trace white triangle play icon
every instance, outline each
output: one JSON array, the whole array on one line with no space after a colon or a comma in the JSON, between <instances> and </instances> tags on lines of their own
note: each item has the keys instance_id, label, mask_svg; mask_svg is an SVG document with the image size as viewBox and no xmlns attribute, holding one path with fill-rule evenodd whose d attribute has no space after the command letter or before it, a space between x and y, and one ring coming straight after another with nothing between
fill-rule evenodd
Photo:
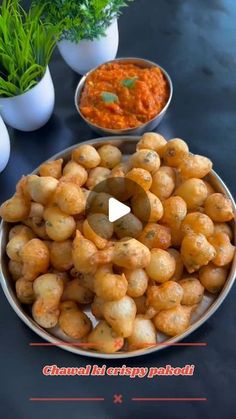
<instances>
[{"instance_id":1,"label":"white triangle play icon","mask_svg":"<svg viewBox=\"0 0 236 419\"><path fill-rule=\"evenodd\" d=\"M126 205L122 203L114 198L110 198L109 201L109 211L108 215L109 219L110 222L114 222L131 212L130 208Z\"/></svg>"}]
</instances>

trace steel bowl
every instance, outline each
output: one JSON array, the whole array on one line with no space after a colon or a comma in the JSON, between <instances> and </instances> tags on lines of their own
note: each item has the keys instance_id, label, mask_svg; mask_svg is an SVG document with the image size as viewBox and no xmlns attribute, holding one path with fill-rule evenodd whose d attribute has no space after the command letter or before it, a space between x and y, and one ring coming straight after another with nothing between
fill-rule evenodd
<instances>
[{"instance_id":1,"label":"steel bowl","mask_svg":"<svg viewBox=\"0 0 236 419\"><path fill-rule=\"evenodd\" d=\"M217 295L213 295L205 292L203 299L192 317L191 324L189 328L182 334L172 338L169 338L157 332L159 342L163 344L152 347L129 352L123 351L113 354L106 354L93 351L93 350L80 345L79 341L74 341L57 328L58 327L46 330L41 327L32 319L30 311L28 307L23 305L17 300L15 292L14 285L8 270L8 260L6 254L6 246L8 239L8 234L11 224L2 221L1 225L0 236L0 280L5 295L13 309L23 322L42 338L51 343L65 350L81 355L98 358L111 359L129 358L148 354L162 350L169 345L177 343L187 337L194 331L210 318L223 302L230 290L234 282L236 273L236 256L234 259L226 282L221 292ZM108 137L87 141L82 144L90 144L97 148L104 144L112 144L118 146L124 155L129 155L135 151L136 145L140 137L135 136L131 137L124 136L120 137ZM227 187L218 175L213 170L207 177L207 181L213 186L216 191L223 193L231 199L234 211L236 211L235 202ZM50 160L55 159L62 158L66 161L69 157L73 149L82 143L80 143L69 148L51 157ZM94 325L97 323L91 312L89 307L86 312L91 319ZM234 244L236 241L236 233L235 222L231 222L234 233ZM37 175L38 168L32 173Z\"/></svg>"},{"instance_id":2,"label":"steel bowl","mask_svg":"<svg viewBox=\"0 0 236 419\"><path fill-rule=\"evenodd\" d=\"M160 66L158 64L148 60L139 58L134 58L120 58L113 60L109 61L102 65L109 63L115 62L126 63L134 64L140 67L147 68L156 67L160 69L164 75L168 83L169 87L169 98L165 106L160 113L153 118L147 122L135 128L116 130L111 129L102 127L92 123L84 116L80 110L79 103L81 94L88 76L100 66L92 70L82 77L76 89L74 99L76 108L82 119L89 125L91 129L100 134L119 135L141 135L145 132L151 131L155 129L160 123L164 116L170 104L172 98L173 92L173 87L171 79L168 73Z\"/></svg>"}]
</instances>

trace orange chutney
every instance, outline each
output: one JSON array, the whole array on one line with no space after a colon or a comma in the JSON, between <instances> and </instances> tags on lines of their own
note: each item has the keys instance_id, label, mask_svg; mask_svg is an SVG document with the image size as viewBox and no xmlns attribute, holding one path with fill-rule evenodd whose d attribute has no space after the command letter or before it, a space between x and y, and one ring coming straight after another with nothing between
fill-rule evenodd
<instances>
[{"instance_id":1,"label":"orange chutney","mask_svg":"<svg viewBox=\"0 0 236 419\"><path fill-rule=\"evenodd\" d=\"M125 63L109 63L101 66L90 74L87 79L83 90L81 96L79 104L81 113L92 123L105 128L116 129L126 129L136 127L152 119L163 109L167 102L169 97L169 85L162 71L158 67L143 68L133 64Z\"/></svg>"}]
</instances>

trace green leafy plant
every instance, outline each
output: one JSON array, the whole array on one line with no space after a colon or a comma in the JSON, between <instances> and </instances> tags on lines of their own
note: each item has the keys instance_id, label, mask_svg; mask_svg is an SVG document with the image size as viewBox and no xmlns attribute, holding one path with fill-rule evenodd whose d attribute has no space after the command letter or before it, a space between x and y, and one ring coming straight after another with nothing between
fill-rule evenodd
<instances>
[{"instance_id":1,"label":"green leafy plant","mask_svg":"<svg viewBox=\"0 0 236 419\"><path fill-rule=\"evenodd\" d=\"M55 0L51 1L43 0L35 0L34 3L42 6L46 6L44 10L44 18L51 23L57 26L60 25L61 30L60 33L60 39L66 39L74 42L78 42L83 39L92 40L104 36L107 28L115 18L119 17L122 8L127 6L132 0Z\"/></svg>"},{"instance_id":2,"label":"green leafy plant","mask_svg":"<svg viewBox=\"0 0 236 419\"><path fill-rule=\"evenodd\" d=\"M22 8L18 0L3 0L0 10L0 97L12 97L24 93L36 85L43 76L52 54L56 41L56 26L40 20L43 12L43 6L34 6L27 12Z\"/></svg>"}]
</instances>

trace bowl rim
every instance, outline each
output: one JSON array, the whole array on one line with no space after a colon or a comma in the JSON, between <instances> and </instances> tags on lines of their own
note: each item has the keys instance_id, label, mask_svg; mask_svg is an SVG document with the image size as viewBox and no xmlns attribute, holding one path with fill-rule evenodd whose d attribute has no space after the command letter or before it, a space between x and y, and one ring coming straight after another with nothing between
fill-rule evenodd
<instances>
[{"instance_id":1,"label":"bowl rim","mask_svg":"<svg viewBox=\"0 0 236 419\"><path fill-rule=\"evenodd\" d=\"M196 330L213 315L223 302L229 293L233 285L236 278L236 253L232 263L231 269L224 286L213 302L200 317L198 320L191 324L185 332L175 337L167 338L164 345L159 343L152 347L144 349L140 349L130 352L118 352L113 354L109 354L81 349L76 344L73 346L65 342L54 336L35 322L23 309L13 291L12 287L8 286L9 279L4 276L2 262L5 251L2 244L4 228L10 224L2 220L0 226L0 282L4 293L10 305L21 320L40 337L58 347L74 354L93 358L106 359L119 359L132 358L152 354L150 353L158 352L183 340ZM111 143L117 146L125 141L135 143L140 139L140 136L109 136L97 138L73 145L57 153L49 158L45 162L65 156L78 146L86 144L100 146L105 143ZM232 195L220 176L213 170L209 173L219 184L227 197L231 199L234 212L236 214L236 204ZM236 223L234 219L234 244L236 241ZM38 172L39 166L31 173L34 174Z\"/></svg>"},{"instance_id":2,"label":"bowl rim","mask_svg":"<svg viewBox=\"0 0 236 419\"><path fill-rule=\"evenodd\" d=\"M120 57L115 59L105 62L92 69L83 76L79 82L76 88L74 97L74 101L75 107L77 111L83 120L95 130L101 130L105 133L109 133L112 135L123 135L131 133L135 130L145 128L146 125L153 122L158 118L160 118L164 115L168 108L172 99L173 95L173 84L170 76L166 70L162 66L150 60L144 58L134 57ZM101 126L93 123L86 118L82 113L80 109L79 103L83 88L88 77L92 73L102 66L110 63L117 62L128 62L130 61L137 61L141 62L146 63L152 67L156 67L160 69L164 75L168 83L169 87L169 97L167 102L161 111L148 121L136 127L121 129L112 129Z\"/></svg>"}]
</instances>

